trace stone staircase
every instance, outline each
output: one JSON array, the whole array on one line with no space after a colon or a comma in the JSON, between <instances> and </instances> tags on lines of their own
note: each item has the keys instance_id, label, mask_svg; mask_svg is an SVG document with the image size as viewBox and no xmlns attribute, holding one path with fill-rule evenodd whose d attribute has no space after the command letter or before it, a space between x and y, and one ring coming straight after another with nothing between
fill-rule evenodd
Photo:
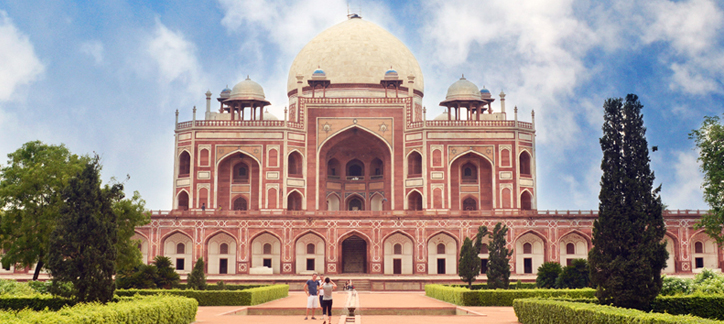
<instances>
[{"instance_id":1,"label":"stone staircase","mask_svg":"<svg viewBox=\"0 0 724 324\"><path fill-rule=\"evenodd\" d=\"M353 282L355 289L355 290L360 291L370 291L371 289L371 283L369 279L354 279Z\"/></svg>"}]
</instances>

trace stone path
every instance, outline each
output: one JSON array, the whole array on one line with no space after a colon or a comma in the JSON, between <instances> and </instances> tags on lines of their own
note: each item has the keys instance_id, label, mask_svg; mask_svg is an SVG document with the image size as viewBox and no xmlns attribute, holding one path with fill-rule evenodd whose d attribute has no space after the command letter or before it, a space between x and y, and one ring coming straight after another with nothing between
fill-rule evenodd
<instances>
[{"instance_id":1,"label":"stone path","mask_svg":"<svg viewBox=\"0 0 724 324\"><path fill-rule=\"evenodd\" d=\"M460 307L424 296L424 292L358 292L360 309L357 313L362 324L393 323L397 324L458 323L514 324L518 323L512 307ZM311 324L316 323L321 324L321 310L317 309L316 314L317 320L304 320L306 296L303 292L290 292L288 297L256 306L233 306L199 307L196 318L196 323L215 324L256 323L285 324L300 323ZM347 292L334 292L334 298L332 323L338 324L347 300ZM454 314L455 312L469 315L418 315L421 314Z\"/></svg>"}]
</instances>

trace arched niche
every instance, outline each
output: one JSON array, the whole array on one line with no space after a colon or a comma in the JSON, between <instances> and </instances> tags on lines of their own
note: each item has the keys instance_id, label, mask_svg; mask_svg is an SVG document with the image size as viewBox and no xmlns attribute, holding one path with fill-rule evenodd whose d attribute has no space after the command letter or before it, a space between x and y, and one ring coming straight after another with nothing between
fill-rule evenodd
<instances>
[{"instance_id":1,"label":"arched niche","mask_svg":"<svg viewBox=\"0 0 724 324\"><path fill-rule=\"evenodd\" d=\"M192 265L193 247L192 239L188 236L179 232L177 232L164 239L164 256L169 258L178 273L190 273Z\"/></svg>"},{"instance_id":2,"label":"arched niche","mask_svg":"<svg viewBox=\"0 0 724 324\"><path fill-rule=\"evenodd\" d=\"M414 190L408 194L408 210L413 211L419 211L423 210L423 197L418 191Z\"/></svg>"},{"instance_id":3,"label":"arched niche","mask_svg":"<svg viewBox=\"0 0 724 324\"><path fill-rule=\"evenodd\" d=\"M229 234L221 232L210 238L207 244L208 252L208 274L236 274L236 248L237 244L235 239Z\"/></svg>"},{"instance_id":4,"label":"arched niche","mask_svg":"<svg viewBox=\"0 0 724 324\"><path fill-rule=\"evenodd\" d=\"M180 178L189 177L190 174L191 160L190 154L186 151L183 151L179 156L179 166L178 177Z\"/></svg>"},{"instance_id":5,"label":"arched niche","mask_svg":"<svg viewBox=\"0 0 724 324\"><path fill-rule=\"evenodd\" d=\"M259 196L260 166L255 158L242 152L237 151L227 155L218 163L216 180L217 186L216 190L217 194L216 199L218 207L224 210L233 210L236 198L242 195L246 200L247 206L247 210L259 210L260 205Z\"/></svg>"},{"instance_id":6,"label":"arched niche","mask_svg":"<svg viewBox=\"0 0 724 324\"><path fill-rule=\"evenodd\" d=\"M560 261L561 265L566 266L571 264L574 259L587 259L589 249L588 242L581 234L574 232L567 234L561 238L559 244L560 254Z\"/></svg>"},{"instance_id":7,"label":"arched niche","mask_svg":"<svg viewBox=\"0 0 724 324\"><path fill-rule=\"evenodd\" d=\"M455 158L450 167L451 205L451 210L465 210L464 200L470 197L476 197L477 203L475 210L492 210L493 206L493 179L492 164L488 159L477 153L470 152Z\"/></svg>"},{"instance_id":8,"label":"arched niche","mask_svg":"<svg viewBox=\"0 0 724 324\"><path fill-rule=\"evenodd\" d=\"M302 209L302 201L303 203L302 195L297 191L293 191L288 194L287 199L287 210L292 211L301 211Z\"/></svg>"},{"instance_id":9,"label":"arched niche","mask_svg":"<svg viewBox=\"0 0 724 324\"><path fill-rule=\"evenodd\" d=\"M297 240L295 249L296 253L296 274L324 273L325 244L323 239L319 236L313 233L306 233Z\"/></svg>"},{"instance_id":10,"label":"arched niche","mask_svg":"<svg viewBox=\"0 0 724 324\"><path fill-rule=\"evenodd\" d=\"M428 242L428 274L457 274L457 258L458 248L455 239L451 236L445 233L439 233L430 238Z\"/></svg>"},{"instance_id":11,"label":"arched niche","mask_svg":"<svg viewBox=\"0 0 724 324\"><path fill-rule=\"evenodd\" d=\"M670 274L676 273L676 269L675 264L676 257L675 250L676 252L674 240L668 235L664 235L664 241L666 244L666 249L669 254L669 256L666 262L667 267L662 270L663 273Z\"/></svg>"},{"instance_id":12,"label":"arched niche","mask_svg":"<svg viewBox=\"0 0 724 324\"><path fill-rule=\"evenodd\" d=\"M141 253L142 257L142 263L144 264L148 264L150 263L149 256L149 250L150 252L149 243L145 236L135 233L131 238L131 240L136 241L138 242L137 246Z\"/></svg>"},{"instance_id":13,"label":"arched niche","mask_svg":"<svg viewBox=\"0 0 724 324\"><path fill-rule=\"evenodd\" d=\"M531 232L528 232L518 238L515 245L516 263L516 274L537 274L537 269L544 263L545 243L541 237Z\"/></svg>"},{"instance_id":14,"label":"arched niche","mask_svg":"<svg viewBox=\"0 0 724 324\"><path fill-rule=\"evenodd\" d=\"M420 177L422 174L422 158L421 154L416 151L414 151L409 154L407 158L408 164L408 177Z\"/></svg>"},{"instance_id":15,"label":"arched niche","mask_svg":"<svg viewBox=\"0 0 724 324\"><path fill-rule=\"evenodd\" d=\"M715 241L703 232L694 235L690 241L691 257L691 268L693 273L699 273L703 271L703 269L719 269L719 259L718 246Z\"/></svg>"},{"instance_id":16,"label":"arched niche","mask_svg":"<svg viewBox=\"0 0 724 324\"><path fill-rule=\"evenodd\" d=\"M303 166L303 159L301 154L296 151L292 151L288 156L287 163L288 175L291 177L303 177L303 172L302 170Z\"/></svg>"},{"instance_id":17,"label":"arched niche","mask_svg":"<svg viewBox=\"0 0 724 324\"><path fill-rule=\"evenodd\" d=\"M177 208L180 210L188 210L189 208L189 197L188 193L184 190L183 190L177 194Z\"/></svg>"},{"instance_id":18,"label":"arched niche","mask_svg":"<svg viewBox=\"0 0 724 324\"><path fill-rule=\"evenodd\" d=\"M251 249L251 265L250 274L264 274L268 271L260 268L268 268L272 274L280 274L280 266L281 244L279 239L273 235L268 233L264 233L257 236L252 240Z\"/></svg>"},{"instance_id":19,"label":"arched niche","mask_svg":"<svg viewBox=\"0 0 724 324\"><path fill-rule=\"evenodd\" d=\"M524 151L520 153L519 158L519 169L520 175L526 177L530 177L532 176L531 171L531 158L530 154L526 151Z\"/></svg>"},{"instance_id":20,"label":"arched niche","mask_svg":"<svg viewBox=\"0 0 724 324\"><path fill-rule=\"evenodd\" d=\"M394 275L401 274L413 274L413 251L414 247L413 242L409 237L400 233L396 233L387 237L384 242L384 274Z\"/></svg>"},{"instance_id":21,"label":"arched niche","mask_svg":"<svg viewBox=\"0 0 724 324\"><path fill-rule=\"evenodd\" d=\"M335 194L330 194L327 198L327 210L330 211L339 211L340 209L340 201L339 197Z\"/></svg>"}]
</instances>

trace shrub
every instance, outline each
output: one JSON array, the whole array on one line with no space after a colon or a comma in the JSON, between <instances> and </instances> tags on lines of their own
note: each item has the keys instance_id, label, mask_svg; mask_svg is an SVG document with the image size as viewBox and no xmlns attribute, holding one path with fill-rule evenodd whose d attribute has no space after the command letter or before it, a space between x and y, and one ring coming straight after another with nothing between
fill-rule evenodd
<instances>
[{"instance_id":1,"label":"shrub","mask_svg":"<svg viewBox=\"0 0 724 324\"><path fill-rule=\"evenodd\" d=\"M62 324L83 323L156 324L187 324L194 321L198 305L196 301L192 299L173 296L148 296L142 297L127 298L117 302L104 305L93 303L78 304L72 307L65 307L56 312L52 311L39 311L25 310L17 312L0 312L0 322L7 324L34 323Z\"/></svg>"},{"instance_id":2,"label":"shrub","mask_svg":"<svg viewBox=\"0 0 724 324\"><path fill-rule=\"evenodd\" d=\"M138 289L158 288L156 282L159 281L158 274L158 269L154 264L148 265L143 264L136 267L133 272L122 273L117 275L116 280L116 285L118 289L129 289L133 288Z\"/></svg>"},{"instance_id":3,"label":"shrub","mask_svg":"<svg viewBox=\"0 0 724 324\"><path fill-rule=\"evenodd\" d=\"M151 295L166 294L191 298L197 300L199 306L244 306L255 305L263 303L288 296L289 285L272 285L268 286L247 289L239 291L216 291L182 290L178 289L166 290L157 289L149 290L138 290L134 289L122 290L116 290L117 296Z\"/></svg>"},{"instance_id":4,"label":"shrub","mask_svg":"<svg viewBox=\"0 0 724 324\"><path fill-rule=\"evenodd\" d=\"M16 311L24 309L29 309L37 311L43 310L47 308L55 312L65 306L72 306L76 304L74 301L68 298L56 297L49 295L43 295L37 294L33 296L4 296L0 297L0 310L12 310Z\"/></svg>"},{"instance_id":5,"label":"shrub","mask_svg":"<svg viewBox=\"0 0 724 324\"><path fill-rule=\"evenodd\" d=\"M433 284L425 286L425 291L427 296L462 306L512 306L514 300L522 298L547 297L576 298L593 298L595 293L595 289L531 289L509 290L498 289L494 290L470 290L460 287L453 287Z\"/></svg>"},{"instance_id":6,"label":"shrub","mask_svg":"<svg viewBox=\"0 0 724 324\"><path fill-rule=\"evenodd\" d=\"M664 296L680 294L688 294L692 291L693 283L692 279L686 279L675 277L663 275L662 278L662 289L660 295Z\"/></svg>"},{"instance_id":7,"label":"shrub","mask_svg":"<svg viewBox=\"0 0 724 324\"><path fill-rule=\"evenodd\" d=\"M14 280L10 280L0 279L0 295L25 296L30 295L34 295L36 292L31 286L25 283L18 282Z\"/></svg>"},{"instance_id":8,"label":"shrub","mask_svg":"<svg viewBox=\"0 0 724 324\"><path fill-rule=\"evenodd\" d=\"M169 289L178 285L180 278L178 274L172 266L171 260L167 257L158 255L154 259L154 264L157 269L157 275L155 278L155 282L158 288Z\"/></svg>"},{"instance_id":9,"label":"shrub","mask_svg":"<svg viewBox=\"0 0 724 324\"><path fill-rule=\"evenodd\" d=\"M224 281L222 280L221 280L216 283L217 290L226 290L226 285Z\"/></svg>"},{"instance_id":10,"label":"shrub","mask_svg":"<svg viewBox=\"0 0 724 324\"><path fill-rule=\"evenodd\" d=\"M524 324L553 323L608 323L673 324L691 324L721 323L717 321L688 316L654 313L647 313L639 310L613 307L594 304L535 298L529 299L518 299L514 301L513 306L519 322Z\"/></svg>"},{"instance_id":11,"label":"shrub","mask_svg":"<svg viewBox=\"0 0 724 324\"><path fill-rule=\"evenodd\" d=\"M536 286L539 288L554 288L555 286L556 280L561 273L562 272L562 268L560 264L556 262L544 262L538 269L536 281Z\"/></svg>"},{"instance_id":12,"label":"shrub","mask_svg":"<svg viewBox=\"0 0 724 324\"><path fill-rule=\"evenodd\" d=\"M205 290L207 285L206 284L206 277L204 273L204 263L203 258L200 257L197 261L194 267L187 280L187 285L189 289L201 290Z\"/></svg>"},{"instance_id":13,"label":"shrub","mask_svg":"<svg viewBox=\"0 0 724 324\"><path fill-rule=\"evenodd\" d=\"M556 280L556 288L570 288L572 289L589 287L590 285L588 262L584 259L574 259L570 266L564 267L561 273Z\"/></svg>"},{"instance_id":14,"label":"shrub","mask_svg":"<svg viewBox=\"0 0 724 324\"><path fill-rule=\"evenodd\" d=\"M693 295L679 296L660 296L656 298L652 304L652 311L659 313L679 314L684 315L689 314L700 317L711 319L724 320L724 295L706 295L699 293Z\"/></svg>"},{"instance_id":15,"label":"shrub","mask_svg":"<svg viewBox=\"0 0 724 324\"><path fill-rule=\"evenodd\" d=\"M704 269L702 272L696 275L693 281L693 292L700 292L708 294L724 294L724 276L716 273L708 269Z\"/></svg>"}]
</instances>

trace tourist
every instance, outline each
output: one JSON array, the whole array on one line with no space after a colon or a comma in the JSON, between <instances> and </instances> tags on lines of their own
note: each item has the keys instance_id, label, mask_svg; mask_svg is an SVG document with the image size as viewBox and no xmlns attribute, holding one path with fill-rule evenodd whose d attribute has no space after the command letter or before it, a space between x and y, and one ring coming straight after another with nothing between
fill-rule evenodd
<instances>
[{"instance_id":1,"label":"tourist","mask_svg":"<svg viewBox=\"0 0 724 324\"><path fill-rule=\"evenodd\" d=\"M304 290L307 296L307 305L305 319L306 321L308 318L310 308L312 311L312 315L311 319L313 320L317 319L314 316L316 308L319 308L318 301L318 289L319 283L317 280L317 275L318 274L314 273L311 280L307 280L304 286Z\"/></svg>"},{"instance_id":2,"label":"tourist","mask_svg":"<svg viewBox=\"0 0 724 324\"><path fill-rule=\"evenodd\" d=\"M333 300L332 299L332 291L337 288L336 284L327 277L325 279L325 283L322 287L323 290L322 301L323 319L325 313L327 316L327 320L324 321L323 324L326 324L328 320L330 324L332 323L331 317Z\"/></svg>"},{"instance_id":3,"label":"tourist","mask_svg":"<svg viewBox=\"0 0 724 324\"><path fill-rule=\"evenodd\" d=\"M324 293L323 287L325 278L323 274L321 274L320 273L318 282L319 292L318 291L319 299L319 304L322 311L322 318L324 318L325 312L324 308L322 306L323 295Z\"/></svg>"}]
</instances>

